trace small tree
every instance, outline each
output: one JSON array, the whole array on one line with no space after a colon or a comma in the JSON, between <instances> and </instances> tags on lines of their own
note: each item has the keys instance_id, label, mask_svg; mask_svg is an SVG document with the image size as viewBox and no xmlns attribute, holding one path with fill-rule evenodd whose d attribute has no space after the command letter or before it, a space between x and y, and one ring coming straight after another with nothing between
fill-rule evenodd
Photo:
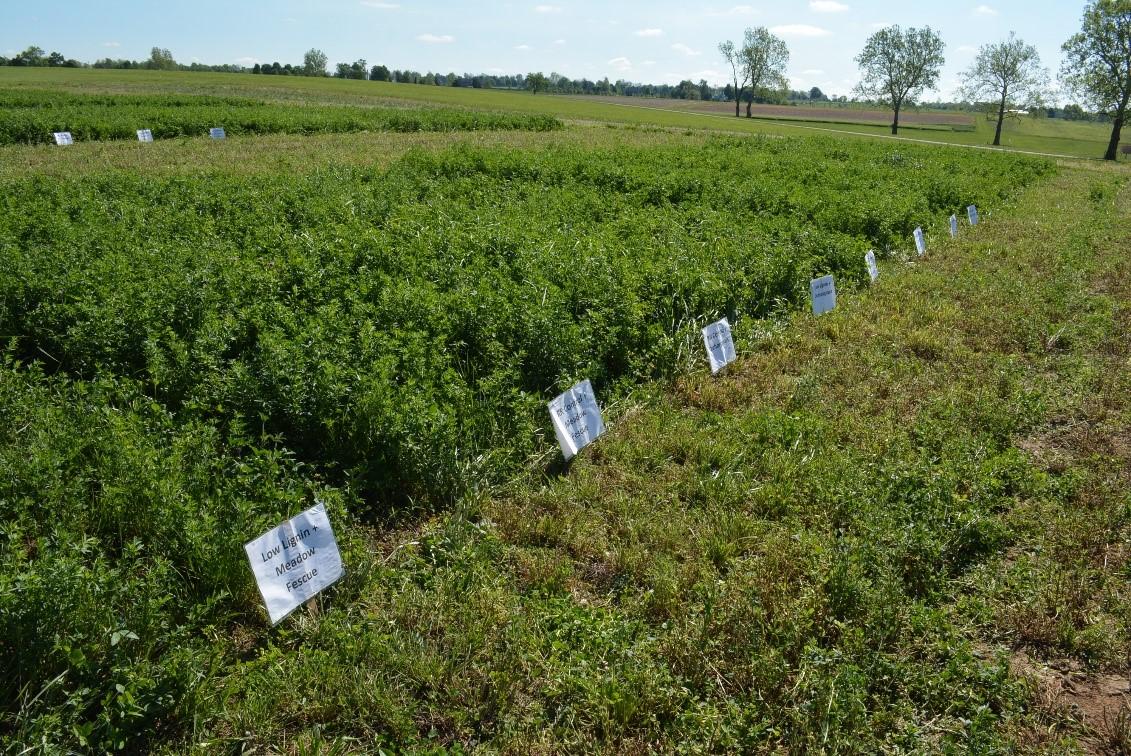
<instances>
[{"instance_id":1,"label":"small tree","mask_svg":"<svg viewBox=\"0 0 1131 756\"><path fill-rule=\"evenodd\" d=\"M999 146L1003 124L1008 109L1020 107L1034 107L1040 104L1048 78L1047 72L1041 67L1039 55L1035 47L1026 44L1011 33L1009 39L999 43L982 46L977 57L969 69L963 74L964 82L961 91L962 97L973 102L979 102L993 97L997 120L993 145Z\"/></svg>"},{"instance_id":2,"label":"small tree","mask_svg":"<svg viewBox=\"0 0 1131 756\"><path fill-rule=\"evenodd\" d=\"M1113 127L1105 159L1116 160L1123 127L1126 121L1128 105L1131 100L1131 0L1095 0L1085 8L1081 30L1062 45L1065 56L1061 71L1061 78L1067 89L1077 94L1094 111L1105 114L1112 118Z\"/></svg>"},{"instance_id":3,"label":"small tree","mask_svg":"<svg viewBox=\"0 0 1131 756\"><path fill-rule=\"evenodd\" d=\"M176 62L170 50L165 48L153 47L151 50L151 54L147 63L147 67L154 70L175 70L177 66Z\"/></svg>"},{"instance_id":4,"label":"small tree","mask_svg":"<svg viewBox=\"0 0 1131 756\"><path fill-rule=\"evenodd\" d=\"M311 49L304 54L303 74L307 76L325 76L327 67L328 59L325 53L317 49Z\"/></svg>"},{"instance_id":5,"label":"small tree","mask_svg":"<svg viewBox=\"0 0 1131 756\"><path fill-rule=\"evenodd\" d=\"M893 110L892 134L898 134L899 114L904 104L910 104L926 90L934 87L939 78L941 68L945 62L943 55L944 44L938 34L928 27L921 29L908 28L905 32L897 25L877 31L867 41L864 49L855 59L861 70L861 81L855 91L862 97L875 99Z\"/></svg>"},{"instance_id":6,"label":"small tree","mask_svg":"<svg viewBox=\"0 0 1131 756\"><path fill-rule=\"evenodd\" d=\"M29 66L40 66L45 65L45 51L41 48L37 46L29 46L16 57L13 61L13 65Z\"/></svg>"},{"instance_id":7,"label":"small tree","mask_svg":"<svg viewBox=\"0 0 1131 756\"><path fill-rule=\"evenodd\" d=\"M526 87L532 91L532 94L536 95L538 91L545 91L548 86L548 80L546 76L540 72L527 74L526 81Z\"/></svg>"},{"instance_id":8,"label":"small tree","mask_svg":"<svg viewBox=\"0 0 1131 756\"><path fill-rule=\"evenodd\" d=\"M785 42L771 33L764 26L745 30L743 47L741 51L741 57L746 77L752 92L760 93L763 100L772 98L766 96L766 91L773 92L788 88L788 82L784 73L789 60L789 51ZM747 100L747 117L752 117L751 99Z\"/></svg>"},{"instance_id":9,"label":"small tree","mask_svg":"<svg viewBox=\"0 0 1131 756\"><path fill-rule=\"evenodd\" d=\"M819 101L826 100L827 98L819 87L813 86L808 94L808 98L812 101Z\"/></svg>"},{"instance_id":10,"label":"small tree","mask_svg":"<svg viewBox=\"0 0 1131 756\"><path fill-rule=\"evenodd\" d=\"M718 49L732 69L733 88L735 107L735 116L740 117L740 102L743 90L748 83L748 71L744 63L740 50L737 50L733 42L729 40L719 44Z\"/></svg>"}]
</instances>

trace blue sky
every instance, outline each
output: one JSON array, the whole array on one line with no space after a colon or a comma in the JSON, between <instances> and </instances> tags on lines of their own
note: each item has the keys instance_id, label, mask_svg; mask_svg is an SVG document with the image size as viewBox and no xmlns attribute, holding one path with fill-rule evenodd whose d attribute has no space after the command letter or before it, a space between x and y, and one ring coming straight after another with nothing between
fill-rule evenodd
<instances>
[{"instance_id":1,"label":"blue sky","mask_svg":"<svg viewBox=\"0 0 1131 756\"><path fill-rule=\"evenodd\" d=\"M144 59L153 45L170 49L178 61L214 63L298 62L311 46L325 50L332 63L362 58L394 68L479 73L558 72L571 77L623 79L654 83L704 78L721 86L727 75L716 49L720 40L740 40L744 27L765 25L787 41L791 51L790 76L794 89L818 86L828 94L848 94L858 77L854 57L872 32L883 25L930 26L940 32L946 44L947 63L937 94L948 98L980 45L1003 39L1012 31L1039 49L1044 64L1055 77L1060 61L1059 45L1078 28L1084 1L971 0L884 2L877 0L796 0L703 4L659 0L612 3L586 0L533 0L529 2L485 3L409 0L199 0L169 3L132 0L24 2L0 0L0 51L7 56L32 44L89 62L105 56Z\"/></svg>"}]
</instances>

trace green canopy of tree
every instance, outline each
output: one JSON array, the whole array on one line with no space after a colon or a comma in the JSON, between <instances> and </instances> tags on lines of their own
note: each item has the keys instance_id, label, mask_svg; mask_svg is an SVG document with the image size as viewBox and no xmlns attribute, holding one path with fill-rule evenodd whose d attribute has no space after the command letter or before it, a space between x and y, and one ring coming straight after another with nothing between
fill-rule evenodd
<instances>
[{"instance_id":1,"label":"green canopy of tree","mask_svg":"<svg viewBox=\"0 0 1131 756\"><path fill-rule=\"evenodd\" d=\"M933 88L937 83L945 60L943 56L944 44L938 34L929 27L921 29L909 28L905 30L896 25L879 30L868 39L863 50L855 59L861 70L861 81L856 90L860 96L876 100L893 110L892 134L898 134L899 114L904 104L912 104L925 90Z\"/></svg>"},{"instance_id":2,"label":"green canopy of tree","mask_svg":"<svg viewBox=\"0 0 1131 756\"><path fill-rule=\"evenodd\" d=\"M963 75L962 97L973 102L992 101L996 111L997 121L993 145L1000 146L1003 123L1008 110L1036 107L1041 104L1048 79L1047 73L1041 66L1039 54L1035 47L1028 45L1011 33L1008 40L982 46L976 59Z\"/></svg>"},{"instance_id":3,"label":"green canopy of tree","mask_svg":"<svg viewBox=\"0 0 1131 756\"><path fill-rule=\"evenodd\" d=\"M1062 47L1065 57L1062 63L1061 79L1066 88L1077 95L1094 111L1106 114L1112 118L1113 128L1104 159L1116 160L1131 93L1131 0L1095 0L1084 9L1081 31L1071 37Z\"/></svg>"},{"instance_id":4,"label":"green canopy of tree","mask_svg":"<svg viewBox=\"0 0 1131 756\"><path fill-rule=\"evenodd\" d=\"M326 54L322 50L312 48L304 54L303 70L306 76L325 76L328 59Z\"/></svg>"}]
</instances>

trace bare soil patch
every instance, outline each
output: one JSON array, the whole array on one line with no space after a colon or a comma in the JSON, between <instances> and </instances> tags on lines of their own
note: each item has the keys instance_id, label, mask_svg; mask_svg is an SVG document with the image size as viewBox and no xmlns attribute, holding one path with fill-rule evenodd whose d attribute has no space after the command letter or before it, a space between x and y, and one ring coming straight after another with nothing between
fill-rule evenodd
<instances>
[{"instance_id":1,"label":"bare soil patch","mask_svg":"<svg viewBox=\"0 0 1131 756\"><path fill-rule=\"evenodd\" d=\"M879 125L889 125L893 114L889 111L830 106L805 106L753 105L752 112L754 116L764 118L786 118L807 120L848 121ZM734 103L656 98L599 97L585 97L586 100L596 100L612 104L629 105L725 115L733 115ZM926 111L901 113L900 122L908 124L972 126L974 122L973 118L963 114ZM745 104L741 110L745 116Z\"/></svg>"}]
</instances>

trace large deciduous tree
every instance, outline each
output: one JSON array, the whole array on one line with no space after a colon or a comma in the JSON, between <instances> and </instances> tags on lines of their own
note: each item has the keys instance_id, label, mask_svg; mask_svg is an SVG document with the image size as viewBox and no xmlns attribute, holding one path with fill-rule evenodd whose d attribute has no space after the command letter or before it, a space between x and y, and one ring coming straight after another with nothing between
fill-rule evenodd
<instances>
[{"instance_id":1,"label":"large deciduous tree","mask_svg":"<svg viewBox=\"0 0 1131 756\"><path fill-rule=\"evenodd\" d=\"M741 50L737 49L732 41L727 41L719 44L718 49L732 69L733 89L735 105L735 116L740 117L740 104L742 93L748 82L748 73L742 57Z\"/></svg>"},{"instance_id":2,"label":"large deciduous tree","mask_svg":"<svg viewBox=\"0 0 1131 756\"><path fill-rule=\"evenodd\" d=\"M973 102L992 102L997 108L997 121L993 145L1000 146L1003 123L1007 110L1019 107L1035 107L1042 101L1048 78L1047 72L1042 68L1038 51L1032 45L1028 45L1011 33L1007 41L982 46L977 57L969 69L963 73L962 97Z\"/></svg>"},{"instance_id":3,"label":"large deciduous tree","mask_svg":"<svg viewBox=\"0 0 1131 756\"><path fill-rule=\"evenodd\" d=\"M898 134L899 115L903 105L913 103L924 91L935 86L945 61L943 56L944 44L939 35L929 27L902 29L897 25L879 30L868 39L863 50L855 59L861 70L861 81L855 90L863 97L878 100L893 110L892 134Z\"/></svg>"},{"instance_id":4,"label":"large deciduous tree","mask_svg":"<svg viewBox=\"0 0 1131 756\"><path fill-rule=\"evenodd\" d=\"M778 91L788 88L788 81L785 76L785 69L789 60L789 52L787 44L764 27L745 30L741 57L747 79L754 94L762 90ZM747 118L752 116L752 98L747 101Z\"/></svg>"},{"instance_id":5,"label":"large deciduous tree","mask_svg":"<svg viewBox=\"0 0 1131 756\"><path fill-rule=\"evenodd\" d=\"M328 59L326 54L322 51L317 49L311 49L304 54L304 58L303 71L305 76L325 76Z\"/></svg>"},{"instance_id":6,"label":"large deciduous tree","mask_svg":"<svg viewBox=\"0 0 1131 756\"><path fill-rule=\"evenodd\" d=\"M1084 9L1081 31L1070 38L1062 47L1065 57L1062 63L1061 79L1066 88L1076 93L1095 111L1108 114L1112 119L1113 127L1105 159L1116 160L1123 126L1126 120L1129 101L1131 97L1131 0L1095 0Z\"/></svg>"}]
</instances>

